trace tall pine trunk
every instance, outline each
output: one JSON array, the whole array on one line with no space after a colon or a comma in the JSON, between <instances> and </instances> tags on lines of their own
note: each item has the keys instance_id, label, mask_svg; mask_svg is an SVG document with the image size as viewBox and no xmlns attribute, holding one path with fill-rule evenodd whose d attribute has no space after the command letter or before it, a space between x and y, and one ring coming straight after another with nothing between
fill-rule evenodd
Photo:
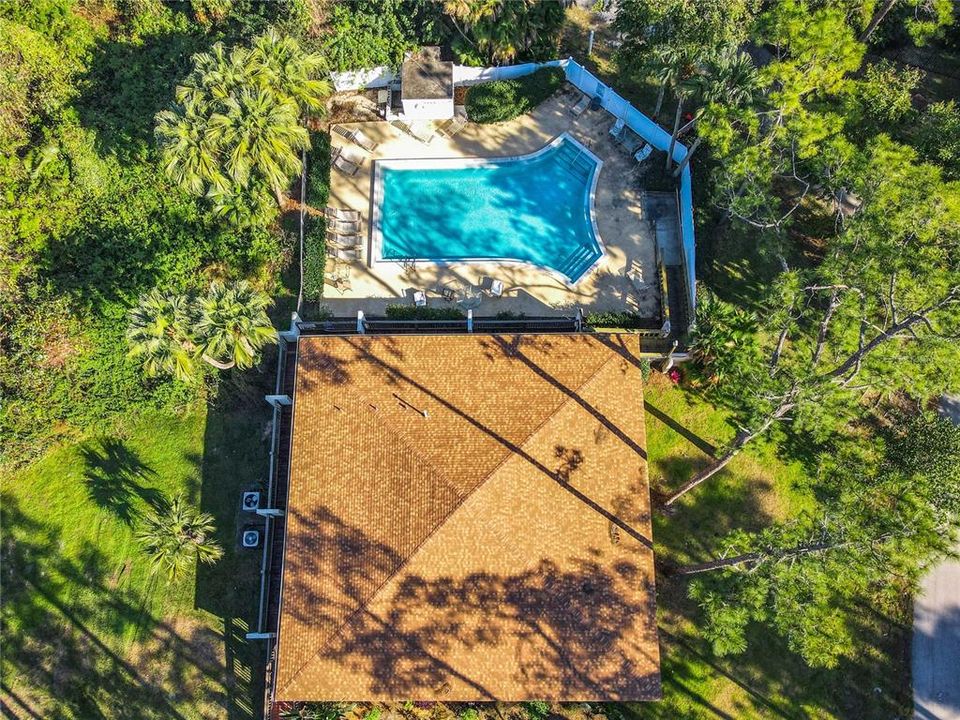
<instances>
[{"instance_id":1,"label":"tall pine trunk","mask_svg":"<svg viewBox=\"0 0 960 720\"><path fill-rule=\"evenodd\" d=\"M859 42L866 42L872 35L876 29L898 0L885 0L880 8L875 12L868 25L858 39Z\"/></svg>"},{"instance_id":2,"label":"tall pine trunk","mask_svg":"<svg viewBox=\"0 0 960 720\"><path fill-rule=\"evenodd\" d=\"M788 399L783 401L777 409L765 418L761 424L752 430L739 433L731 447L715 462L697 474L664 501L664 505L669 507L684 495L716 474L734 459L748 444L768 430L774 422L786 415L796 404Z\"/></svg>"},{"instance_id":3,"label":"tall pine trunk","mask_svg":"<svg viewBox=\"0 0 960 720\"><path fill-rule=\"evenodd\" d=\"M665 80L660 86L658 93L656 104L654 109L652 118L655 122L658 117L661 110L664 98L667 85Z\"/></svg>"},{"instance_id":4,"label":"tall pine trunk","mask_svg":"<svg viewBox=\"0 0 960 720\"><path fill-rule=\"evenodd\" d=\"M678 166L673 173L674 177L678 177L689 163L693 155L700 145L702 141L702 138L698 136L691 147L688 150L687 154Z\"/></svg>"},{"instance_id":5,"label":"tall pine trunk","mask_svg":"<svg viewBox=\"0 0 960 720\"><path fill-rule=\"evenodd\" d=\"M678 101L673 130L665 164L665 170L670 171L671 167L673 151L675 147L679 130L683 104L683 96L678 97Z\"/></svg>"}]
</instances>

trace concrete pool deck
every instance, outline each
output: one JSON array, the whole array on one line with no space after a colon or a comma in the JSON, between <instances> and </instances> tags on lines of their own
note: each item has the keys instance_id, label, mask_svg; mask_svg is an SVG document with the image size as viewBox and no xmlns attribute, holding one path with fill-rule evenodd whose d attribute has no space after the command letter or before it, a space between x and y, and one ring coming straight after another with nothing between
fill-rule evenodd
<instances>
[{"instance_id":1,"label":"concrete pool deck","mask_svg":"<svg viewBox=\"0 0 960 720\"><path fill-rule=\"evenodd\" d=\"M587 111L577 118L570 111L580 94L568 87L530 113L510 122L493 125L469 124L451 140L436 133L428 145L384 121L340 125L348 129L362 128L363 134L380 144L372 153L365 153L334 132L331 144L351 148L354 153L367 155L358 173L352 177L332 169L329 205L361 211L364 220L362 260L328 260L323 302L337 315L349 315L361 310L370 315L382 314L388 304L411 303L414 290L426 290L429 306L449 306L434 290L446 286L476 285L483 275L503 280L504 296L496 299L485 298L474 314L487 315L508 312L542 315L573 314L578 306L585 311L628 310L650 318L659 318L660 306L653 229L644 214L642 190L635 176L637 163L616 145L608 132L615 119L604 110ZM485 157L516 156L531 153L566 131L603 160L595 196L596 221L606 253L594 269L570 287L552 273L531 266L490 262L437 264L422 260L415 263L373 262L370 226L373 202L373 165L377 159ZM647 285L639 292L627 277L627 272L639 272Z\"/></svg>"}]
</instances>

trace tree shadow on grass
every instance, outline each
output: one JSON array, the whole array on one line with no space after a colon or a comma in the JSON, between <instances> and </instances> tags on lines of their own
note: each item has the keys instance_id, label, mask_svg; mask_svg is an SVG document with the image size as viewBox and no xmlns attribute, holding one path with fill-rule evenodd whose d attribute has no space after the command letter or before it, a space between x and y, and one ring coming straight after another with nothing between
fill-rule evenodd
<instances>
[{"instance_id":1,"label":"tree shadow on grass","mask_svg":"<svg viewBox=\"0 0 960 720\"><path fill-rule=\"evenodd\" d=\"M141 511L143 504L158 510L166 504L166 498L160 490L142 484L156 476L156 472L122 441L110 437L81 445L79 451L84 464L84 482L90 499L99 507L111 513L129 526Z\"/></svg>"},{"instance_id":2,"label":"tree shadow on grass","mask_svg":"<svg viewBox=\"0 0 960 720\"><path fill-rule=\"evenodd\" d=\"M144 592L113 584L107 574L113 563L96 544L86 543L73 555L65 552L61 531L24 512L13 495L4 493L1 503L3 534L0 546L0 574L5 592L1 616L4 640L2 701L12 717L153 718L183 718L181 699L173 696L168 679L150 675L129 648L129 634L139 627L142 639L148 643L159 636L150 613L144 607ZM179 676L189 695L183 704L190 706L215 702L215 692L197 686L193 670ZM191 662L181 639L168 643L160 664L167 668Z\"/></svg>"},{"instance_id":3,"label":"tree shadow on grass","mask_svg":"<svg viewBox=\"0 0 960 720\"><path fill-rule=\"evenodd\" d=\"M270 408L263 400L263 395L272 392L273 362L261 369L235 375L230 382L221 382L218 396L209 404L201 463L202 479L200 498L201 509L214 516L217 539L226 552L216 565L199 565L194 601L197 607L219 617L224 647L227 677L225 705L229 720L251 720L262 716L266 666L266 645L261 641L247 641L245 634L256 629L259 595L259 576L262 550L242 548L238 542L239 530L247 524L259 524L259 518L240 510L241 491L256 488L265 489L269 463L269 436ZM244 392L236 392L239 386L246 388Z\"/></svg>"}]
</instances>

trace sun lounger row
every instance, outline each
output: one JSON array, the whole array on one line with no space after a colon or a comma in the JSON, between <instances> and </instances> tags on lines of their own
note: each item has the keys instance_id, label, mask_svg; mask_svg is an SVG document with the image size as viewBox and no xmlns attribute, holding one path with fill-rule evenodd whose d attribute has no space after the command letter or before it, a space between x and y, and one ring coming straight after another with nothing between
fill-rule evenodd
<instances>
[{"instance_id":1,"label":"sun lounger row","mask_svg":"<svg viewBox=\"0 0 960 720\"><path fill-rule=\"evenodd\" d=\"M333 126L333 132L349 141L354 143L363 149L368 152L372 152L378 147L378 143L370 139L363 133L361 129L348 129L341 126Z\"/></svg>"},{"instance_id":2,"label":"sun lounger row","mask_svg":"<svg viewBox=\"0 0 960 720\"><path fill-rule=\"evenodd\" d=\"M360 155L348 148L337 146L333 146L331 150L331 160L332 166L341 172L349 176L356 175L366 158Z\"/></svg>"},{"instance_id":3,"label":"sun lounger row","mask_svg":"<svg viewBox=\"0 0 960 720\"><path fill-rule=\"evenodd\" d=\"M493 298L502 297L504 290L503 280L482 276L478 283L468 294L470 298L476 298L476 304L479 304L480 294ZM449 286L437 286L431 290L445 301L452 302L458 299L458 292ZM413 292L413 302L418 307L423 307L427 305L427 296L425 290L419 289ZM462 293L460 301L465 301Z\"/></svg>"}]
</instances>

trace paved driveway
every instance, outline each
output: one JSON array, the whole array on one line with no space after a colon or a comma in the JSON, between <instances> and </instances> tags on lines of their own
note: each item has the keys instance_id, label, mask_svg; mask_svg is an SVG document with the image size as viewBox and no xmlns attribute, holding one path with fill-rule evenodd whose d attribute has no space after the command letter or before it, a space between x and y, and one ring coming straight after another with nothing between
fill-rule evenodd
<instances>
[{"instance_id":1,"label":"paved driveway","mask_svg":"<svg viewBox=\"0 0 960 720\"><path fill-rule=\"evenodd\" d=\"M912 666L915 708L915 720L960 720L960 561L944 561L931 570L922 582L921 590L914 603L914 630L912 650ZM942 413L960 425L960 397L948 397L942 399Z\"/></svg>"}]
</instances>

